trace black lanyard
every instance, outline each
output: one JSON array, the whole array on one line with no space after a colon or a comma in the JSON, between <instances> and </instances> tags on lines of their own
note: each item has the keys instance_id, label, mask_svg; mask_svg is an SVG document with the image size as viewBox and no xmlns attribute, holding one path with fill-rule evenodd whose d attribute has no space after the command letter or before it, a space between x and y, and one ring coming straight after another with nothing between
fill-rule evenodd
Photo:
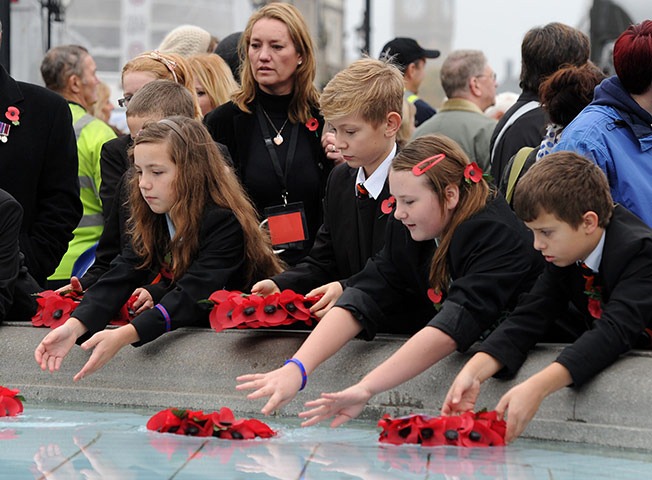
<instances>
[{"instance_id":1,"label":"black lanyard","mask_svg":"<svg viewBox=\"0 0 652 480\"><path fill-rule=\"evenodd\" d=\"M298 134L298 124L292 124L291 129L290 140L288 152L286 159L284 171L282 170L270 133L267 122L262 112L262 107L259 103L256 107L256 113L262 132L266 148L269 152L273 167L282 189L281 194L284 204L287 205L287 198L288 194L287 185L287 177L294 159L297 144Z\"/></svg>"}]
</instances>

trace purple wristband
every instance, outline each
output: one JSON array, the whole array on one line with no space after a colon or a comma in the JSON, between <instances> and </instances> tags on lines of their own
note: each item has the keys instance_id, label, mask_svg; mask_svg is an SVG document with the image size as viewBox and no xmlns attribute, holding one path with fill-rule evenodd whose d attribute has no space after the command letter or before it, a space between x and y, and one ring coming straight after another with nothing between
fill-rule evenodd
<instances>
[{"instance_id":1,"label":"purple wristband","mask_svg":"<svg viewBox=\"0 0 652 480\"><path fill-rule=\"evenodd\" d=\"M295 358L290 358L284 362L284 365L288 365L286 364L291 363L297 365L301 372L302 380L301 386L299 390L300 391L304 389L307 383L307 373L305 368L301 361Z\"/></svg>"},{"instance_id":2,"label":"purple wristband","mask_svg":"<svg viewBox=\"0 0 652 480\"><path fill-rule=\"evenodd\" d=\"M171 331L171 319L169 315L169 314L164 306L160 304L158 304L153 307L160 311L163 316L165 320L165 331L167 332Z\"/></svg>"}]
</instances>

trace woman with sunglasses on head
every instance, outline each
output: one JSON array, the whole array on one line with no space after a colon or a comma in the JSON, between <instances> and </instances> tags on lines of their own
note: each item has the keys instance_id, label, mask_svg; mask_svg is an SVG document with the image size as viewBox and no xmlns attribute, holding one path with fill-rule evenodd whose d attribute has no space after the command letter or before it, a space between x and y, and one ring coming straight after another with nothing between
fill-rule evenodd
<instances>
[{"instance_id":1,"label":"woman with sunglasses on head","mask_svg":"<svg viewBox=\"0 0 652 480\"><path fill-rule=\"evenodd\" d=\"M323 121L318 110L318 93L314 85L316 67L313 44L304 19L296 8L289 4L277 2L265 5L251 16L240 40L239 53L242 60L241 73L241 86L231 101L217 108L206 116L205 122L214 139L227 146L238 174L257 209L261 220L268 218L273 241L272 217L286 213L293 214L300 219L289 241L283 243L281 258L292 266L308 253L322 220L322 200L331 163L327 159L320 143Z\"/></svg>"},{"instance_id":2,"label":"woman with sunglasses on head","mask_svg":"<svg viewBox=\"0 0 652 480\"><path fill-rule=\"evenodd\" d=\"M369 261L362 271L348 280L347 287L334 307L326 314L293 357L281 368L265 374L249 374L238 378L240 390L252 389L249 399L270 397L262 412L268 414L290 401L305 384L309 374L356 336L370 341L379 330L415 335L390 358L349 389L334 394L323 394L322 398L306 404L311 410L301 413L308 426L335 415L332 426L337 426L358 415L372 396L407 381L456 350L464 351L500 320L503 312L513 307L519 294L529 290L542 268L541 256L533 248L531 235L524 225L513 213L503 198L490 187L476 163L469 164L468 158L457 144L445 136L429 135L411 141L393 160L389 175L390 191L395 199L394 216L388 223L384 249ZM383 312L398 304L405 305L406 315L402 325L387 325Z\"/></svg>"}]
</instances>

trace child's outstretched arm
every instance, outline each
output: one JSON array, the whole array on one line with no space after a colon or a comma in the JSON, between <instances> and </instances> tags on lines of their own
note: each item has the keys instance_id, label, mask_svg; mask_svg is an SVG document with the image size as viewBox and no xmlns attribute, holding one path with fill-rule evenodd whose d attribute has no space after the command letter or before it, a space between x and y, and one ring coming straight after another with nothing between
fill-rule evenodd
<instances>
[{"instance_id":1,"label":"child's outstretched arm","mask_svg":"<svg viewBox=\"0 0 652 480\"><path fill-rule=\"evenodd\" d=\"M42 370L48 370L53 372L59 369L63 360L74 345L77 339L88 330L86 326L76 318L70 317L64 324L48 333L39 344L35 351L35 360L40 366Z\"/></svg>"},{"instance_id":2,"label":"child's outstretched arm","mask_svg":"<svg viewBox=\"0 0 652 480\"><path fill-rule=\"evenodd\" d=\"M569 371L559 363L555 362L525 381L509 390L500 400L495 409L500 417L508 410L507 421L506 442L509 443L515 439L522 433L536 413L542 401L550 394L572 383L572 378Z\"/></svg>"},{"instance_id":3,"label":"child's outstretched arm","mask_svg":"<svg viewBox=\"0 0 652 480\"><path fill-rule=\"evenodd\" d=\"M446 396L441 412L444 415L452 415L474 410L481 383L496 373L502 368L502 364L492 356L483 352L479 352L470 359L455 378Z\"/></svg>"},{"instance_id":4,"label":"child's outstretched arm","mask_svg":"<svg viewBox=\"0 0 652 480\"><path fill-rule=\"evenodd\" d=\"M337 307L330 310L328 314L320 321L293 357L302 363L308 375L314 371L320 364L338 351L362 330L362 326L348 310ZM268 401L261 411L266 416L291 401L299 390L302 382L302 372L296 364L289 363L280 368L264 374L248 374L237 377L237 381L242 383L236 386L236 390L255 390L246 397L253 399L270 397Z\"/></svg>"},{"instance_id":5,"label":"child's outstretched arm","mask_svg":"<svg viewBox=\"0 0 652 480\"><path fill-rule=\"evenodd\" d=\"M331 424L332 428L338 426L357 416L371 397L377 394L395 387L414 377L454 351L457 346L455 341L448 335L439 329L428 326L419 331L388 359L368 374L357 384L342 391L334 393L325 393L318 399L304 404L311 409L300 413L300 417L308 419L301 424L307 426L316 424L331 417L335 417Z\"/></svg>"},{"instance_id":6,"label":"child's outstretched arm","mask_svg":"<svg viewBox=\"0 0 652 480\"><path fill-rule=\"evenodd\" d=\"M81 344L81 348L85 350L93 350L90 357L82 368L73 378L75 382L93 373L101 368L113 358L121 348L129 344L138 342L140 339L138 334L133 325L128 324L115 329L110 330L106 329L96 333L92 337Z\"/></svg>"}]
</instances>

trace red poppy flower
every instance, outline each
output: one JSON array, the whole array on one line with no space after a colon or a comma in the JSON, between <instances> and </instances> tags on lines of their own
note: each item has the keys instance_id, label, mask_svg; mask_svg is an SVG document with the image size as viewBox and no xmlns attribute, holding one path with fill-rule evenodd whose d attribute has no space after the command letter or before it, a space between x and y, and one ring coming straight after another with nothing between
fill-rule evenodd
<instances>
[{"instance_id":1,"label":"red poppy flower","mask_svg":"<svg viewBox=\"0 0 652 480\"><path fill-rule=\"evenodd\" d=\"M159 412L152 416L148 421L146 425L146 429L164 433L170 431L171 427L175 431L181 426L183 417L185 416L185 410L167 409Z\"/></svg>"},{"instance_id":2,"label":"red poppy flower","mask_svg":"<svg viewBox=\"0 0 652 480\"><path fill-rule=\"evenodd\" d=\"M226 301L230 298L234 296L241 296L242 292L237 291L219 290L214 292L209 296L209 300L214 303L218 305Z\"/></svg>"},{"instance_id":3,"label":"red poppy flower","mask_svg":"<svg viewBox=\"0 0 652 480\"><path fill-rule=\"evenodd\" d=\"M5 113L5 117L15 125L19 124L20 117L20 113L19 109L13 106L8 106L7 110Z\"/></svg>"},{"instance_id":4,"label":"red poppy flower","mask_svg":"<svg viewBox=\"0 0 652 480\"><path fill-rule=\"evenodd\" d=\"M478 183L482 179L483 173L482 169L478 166L476 162L472 162L472 163L466 166L464 170L464 176L468 183L469 182Z\"/></svg>"},{"instance_id":5,"label":"red poppy flower","mask_svg":"<svg viewBox=\"0 0 652 480\"><path fill-rule=\"evenodd\" d=\"M317 130L319 126L319 123L317 119L313 117L308 120L305 124L306 128L310 131L313 132Z\"/></svg>"},{"instance_id":6,"label":"red poppy flower","mask_svg":"<svg viewBox=\"0 0 652 480\"><path fill-rule=\"evenodd\" d=\"M238 323L233 314L236 308L244 302L245 300L240 292L234 292L234 294L229 295L226 300L216 305L211 311L209 315L210 326L216 331L221 331L225 329L237 327Z\"/></svg>"},{"instance_id":7,"label":"red poppy flower","mask_svg":"<svg viewBox=\"0 0 652 480\"><path fill-rule=\"evenodd\" d=\"M228 430L219 431L219 438L250 440L257 437L264 438L269 438L275 435L275 432L271 428L261 421L255 419L237 420Z\"/></svg>"},{"instance_id":8,"label":"red poppy flower","mask_svg":"<svg viewBox=\"0 0 652 480\"><path fill-rule=\"evenodd\" d=\"M120 326L125 325L131 322L136 315L136 310L134 306L135 301L139 298L133 294L121 308L116 317L109 322L112 325Z\"/></svg>"},{"instance_id":9,"label":"red poppy flower","mask_svg":"<svg viewBox=\"0 0 652 480\"><path fill-rule=\"evenodd\" d=\"M255 325L258 323L257 314L257 307L264 302L261 296L253 295L243 297L243 301L235 306L232 312L232 318L237 328L247 328L248 325Z\"/></svg>"},{"instance_id":10,"label":"red poppy flower","mask_svg":"<svg viewBox=\"0 0 652 480\"><path fill-rule=\"evenodd\" d=\"M35 315L31 318L33 326L37 327L46 326L44 327L56 328L64 323L71 315L79 303L80 296L74 292L68 292L58 293L51 290L46 290L39 293L36 298L37 302L37 310Z\"/></svg>"},{"instance_id":11,"label":"red poppy flower","mask_svg":"<svg viewBox=\"0 0 652 480\"><path fill-rule=\"evenodd\" d=\"M428 298L436 305L441 303L442 299L442 295L443 296L441 292L436 292L433 288L429 288L431 289L428 289L427 294Z\"/></svg>"},{"instance_id":12,"label":"red poppy flower","mask_svg":"<svg viewBox=\"0 0 652 480\"><path fill-rule=\"evenodd\" d=\"M23 412L23 397L19 395L20 391L7 388L0 385L0 417L11 416L15 416Z\"/></svg>"},{"instance_id":13,"label":"red poppy flower","mask_svg":"<svg viewBox=\"0 0 652 480\"><path fill-rule=\"evenodd\" d=\"M218 411L210 413L208 416L211 421L213 425L214 430L225 430L229 428L234 424L236 420L232 410L227 407L223 407Z\"/></svg>"},{"instance_id":14,"label":"red poppy flower","mask_svg":"<svg viewBox=\"0 0 652 480\"><path fill-rule=\"evenodd\" d=\"M601 318L602 314L602 305L600 299L594 298L589 298L588 303L588 310L593 319L597 319Z\"/></svg>"},{"instance_id":15,"label":"red poppy flower","mask_svg":"<svg viewBox=\"0 0 652 480\"><path fill-rule=\"evenodd\" d=\"M595 285L595 275L583 275L585 279L585 289L584 293L588 296L588 311L592 318L597 319L601 318L602 312L602 300L601 287Z\"/></svg>"},{"instance_id":16,"label":"red poppy flower","mask_svg":"<svg viewBox=\"0 0 652 480\"><path fill-rule=\"evenodd\" d=\"M307 322L310 318L311 315L308 307L304 306L304 298L302 295L298 294L291 290L287 289L281 292L278 300L280 307L284 309L288 314L288 315L297 320Z\"/></svg>"},{"instance_id":17,"label":"red poppy flower","mask_svg":"<svg viewBox=\"0 0 652 480\"><path fill-rule=\"evenodd\" d=\"M387 214L391 214L396 204L396 200L394 196L390 196L390 197L382 201L381 205L381 209L382 213Z\"/></svg>"},{"instance_id":18,"label":"red poppy flower","mask_svg":"<svg viewBox=\"0 0 652 480\"><path fill-rule=\"evenodd\" d=\"M268 326L268 327L284 325L287 323L288 315L286 311L278 306L278 302L279 294L274 294L263 298L261 303L258 306L257 317L261 326Z\"/></svg>"}]
</instances>

